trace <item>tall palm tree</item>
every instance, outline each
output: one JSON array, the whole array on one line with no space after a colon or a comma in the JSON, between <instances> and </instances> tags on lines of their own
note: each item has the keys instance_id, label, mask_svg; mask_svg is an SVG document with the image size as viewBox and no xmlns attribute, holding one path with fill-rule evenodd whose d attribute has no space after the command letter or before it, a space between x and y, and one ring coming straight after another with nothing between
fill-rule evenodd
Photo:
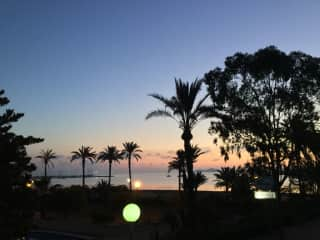
<instances>
[{"instance_id":1,"label":"tall palm tree","mask_svg":"<svg viewBox=\"0 0 320 240\"><path fill-rule=\"evenodd\" d=\"M54 167L54 165L52 161L50 160L57 158L56 154L54 153L52 149L48 149L46 150L41 150L40 155L36 156L36 158L38 158L42 160L44 165L44 174L45 180L47 177L47 167L49 166Z\"/></svg>"},{"instance_id":2,"label":"tall palm tree","mask_svg":"<svg viewBox=\"0 0 320 240\"><path fill-rule=\"evenodd\" d=\"M85 184L85 163L87 158L93 164L96 157L96 153L94 152L92 147L88 146L81 146L81 148L80 148L76 151L70 152L73 154L71 158L71 162L77 159L80 159L82 162L82 185L84 188Z\"/></svg>"},{"instance_id":3,"label":"tall palm tree","mask_svg":"<svg viewBox=\"0 0 320 240\"><path fill-rule=\"evenodd\" d=\"M119 150L114 146L107 146L107 147L104 151L100 152L99 156L98 157L98 161L108 161L109 165L109 169L108 182L109 188L111 185L111 175L112 163L115 162L120 163L119 160L123 159L123 152Z\"/></svg>"},{"instance_id":4,"label":"tall palm tree","mask_svg":"<svg viewBox=\"0 0 320 240\"><path fill-rule=\"evenodd\" d=\"M124 157L128 159L129 178L129 188L131 192L132 190L132 184L131 167L131 159L134 158L138 161L141 157L139 153L143 152L142 151L137 143L130 141L132 142L127 142L123 143L124 151L123 150L124 156Z\"/></svg>"},{"instance_id":5,"label":"tall palm tree","mask_svg":"<svg viewBox=\"0 0 320 240\"><path fill-rule=\"evenodd\" d=\"M176 152L176 157L172 158L174 159L168 163L168 172L170 172L173 170L178 170L178 190L180 193L181 189L182 182L181 179L184 178L185 178L185 168L184 159L185 159L184 155L184 151L181 149Z\"/></svg>"},{"instance_id":6,"label":"tall palm tree","mask_svg":"<svg viewBox=\"0 0 320 240\"><path fill-rule=\"evenodd\" d=\"M171 97L172 98L167 98L158 94L151 94L150 96L158 100L163 104L164 108L153 111L146 116L146 120L152 117L168 117L174 119L178 124L182 131L181 137L184 142L184 146L186 165L187 172L188 184L185 186L189 193L189 200L193 202L194 196L193 191L194 193L194 180L193 163L191 145L191 141L193 137L191 132L198 122L203 119L208 118L210 113L211 107L203 105L205 101L208 97L208 94L202 98L196 103L196 99L199 94L201 90L202 80L196 80L190 84L188 82L184 82L180 79L175 79L176 95Z\"/></svg>"}]
</instances>

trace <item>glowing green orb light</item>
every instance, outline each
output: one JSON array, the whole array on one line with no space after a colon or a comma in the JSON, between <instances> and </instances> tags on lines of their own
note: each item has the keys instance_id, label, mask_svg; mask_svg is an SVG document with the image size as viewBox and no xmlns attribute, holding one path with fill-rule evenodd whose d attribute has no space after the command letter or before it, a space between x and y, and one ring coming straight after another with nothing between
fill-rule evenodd
<instances>
[{"instance_id":1,"label":"glowing green orb light","mask_svg":"<svg viewBox=\"0 0 320 240\"><path fill-rule=\"evenodd\" d=\"M133 203L128 203L123 209L122 214L125 221L130 222L136 222L139 218L141 214L141 212L140 208L137 204Z\"/></svg>"}]
</instances>

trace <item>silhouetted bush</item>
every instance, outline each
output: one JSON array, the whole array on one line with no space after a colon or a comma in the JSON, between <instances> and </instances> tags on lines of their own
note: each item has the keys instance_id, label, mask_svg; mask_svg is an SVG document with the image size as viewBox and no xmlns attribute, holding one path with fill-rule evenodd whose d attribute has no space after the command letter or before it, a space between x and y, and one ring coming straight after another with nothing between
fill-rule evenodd
<instances>
[{"instance_id":1,"label":"silhouetted bush","mask_svg":"<svg viewBox=\"0 0 320 240\"><path fill-rule=\"evenodd\" d=\"M40 177L40 178L34 181L34 184L36 188L39 192L46 192L44 191L48 190L51 180L50 177Z\"/></svg>"},{"instance_id":2,"label":"silhouetted bush","mask_svg":"<svg viewBox=\"0 0 320 240\"><path fill-rule=\"evenodd\" d=\"M253 199L253 193L251 189L250 188L249 178L245 175L241 175L236 177L233 183L231 192L232 194L232 199L234 200L245 201L249 201Z\"/></svg>"},{"instance_id":3,"label":"silhouetted bush","mask_svg":"<svg viewBox=\"0 0 320 240\"><path fill-rule=\"evenodd\" d=\"M115 218L113 213L111 209L110 208L102 207L97 207L93 209L92 208L91 214L91 218L93 223L107 223L112 222Z\"/></svg>"},{"instance_id":4,"label":"silhouetted bush","mask_svg":"<svg viewBox=\"0 0 320 240\"><path fill-rule=\"evenodd\" d=\"M75 185L68 188L64 189L66 191L66 195L68 200L67 204L68 204L72 211L79 211L84 208L88 206L88 193L89 189L88 188L84 188L81 186L77 186Z\"/></svg>"},{"instance_id":5,"label":"silhouetted bush","mask_svg":"<svg viewBox=\"0 0 320 240\"><path fill-rule=\"evenodd\" d=\"M40 199L40 208L46 209L60 213L66 216L73 212L78 213L87 208L88 206L88 195L89 189L85 189L80 186L74 186L63 188L56 186L57 187L52 187L48 193L41 196Z\"/></svg>"},{"instance_id":6,"label":"silhouetted bush","mask_svg":"<svg viewBox=\"0 0 320 240\"><path fill-rule=\"evenodd\" d=\"M116 192L129 191L128 186L126 185L112 185L111 187L111 191Z\"/></svg>"}]
</instances>

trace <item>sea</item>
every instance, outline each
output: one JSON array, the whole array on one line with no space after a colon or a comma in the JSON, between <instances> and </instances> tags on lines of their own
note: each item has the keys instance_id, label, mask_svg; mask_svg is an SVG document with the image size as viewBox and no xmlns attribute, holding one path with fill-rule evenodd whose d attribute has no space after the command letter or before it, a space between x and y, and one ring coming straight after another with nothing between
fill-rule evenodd
<instances>
[{"instance_id":1,"label":"sea","mask_svg":"<svg viewBox=\"0 0 320 240\"><path fill-rule=\"evenodd\" d=\"M172 173L169 174L165 172L141 172L137 173L132 173L132 184L133 188L138 188L142 190L178 190L178 178L177 174ZM63 186L80 185L82 184L82 177L66 177L51 177L51 185L59 184ZM224 189L215 187L215 179L214 172L202 172L207 178L207 182L202 185L197 189L200 191L221 191ZM128 185L128 174L122 173L114 175L111 179L111 185ZM87 176L85 179L85 183L90 187L95 186L99 181L104 180L108 180L107 176Z\"/></svg>"}]
</instances>

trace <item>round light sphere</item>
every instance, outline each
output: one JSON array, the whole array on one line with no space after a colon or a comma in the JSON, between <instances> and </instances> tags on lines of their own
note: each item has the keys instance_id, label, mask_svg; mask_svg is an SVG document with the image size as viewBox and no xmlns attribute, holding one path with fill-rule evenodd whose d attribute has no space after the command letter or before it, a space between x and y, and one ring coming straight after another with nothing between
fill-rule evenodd
<instances>
[{"instance_id":1,"label":"round light sphere","mask_svg":"<svg viewBox=\"0 0 320 240\"><path fill-rule=\"evenodd\" d=\"M139 218L141 214L141 212L140 208L137 204L133 203L128 203L123 209L122 214L125 221L130 222L136 222Z\"/></svg>"}]
</instances>

